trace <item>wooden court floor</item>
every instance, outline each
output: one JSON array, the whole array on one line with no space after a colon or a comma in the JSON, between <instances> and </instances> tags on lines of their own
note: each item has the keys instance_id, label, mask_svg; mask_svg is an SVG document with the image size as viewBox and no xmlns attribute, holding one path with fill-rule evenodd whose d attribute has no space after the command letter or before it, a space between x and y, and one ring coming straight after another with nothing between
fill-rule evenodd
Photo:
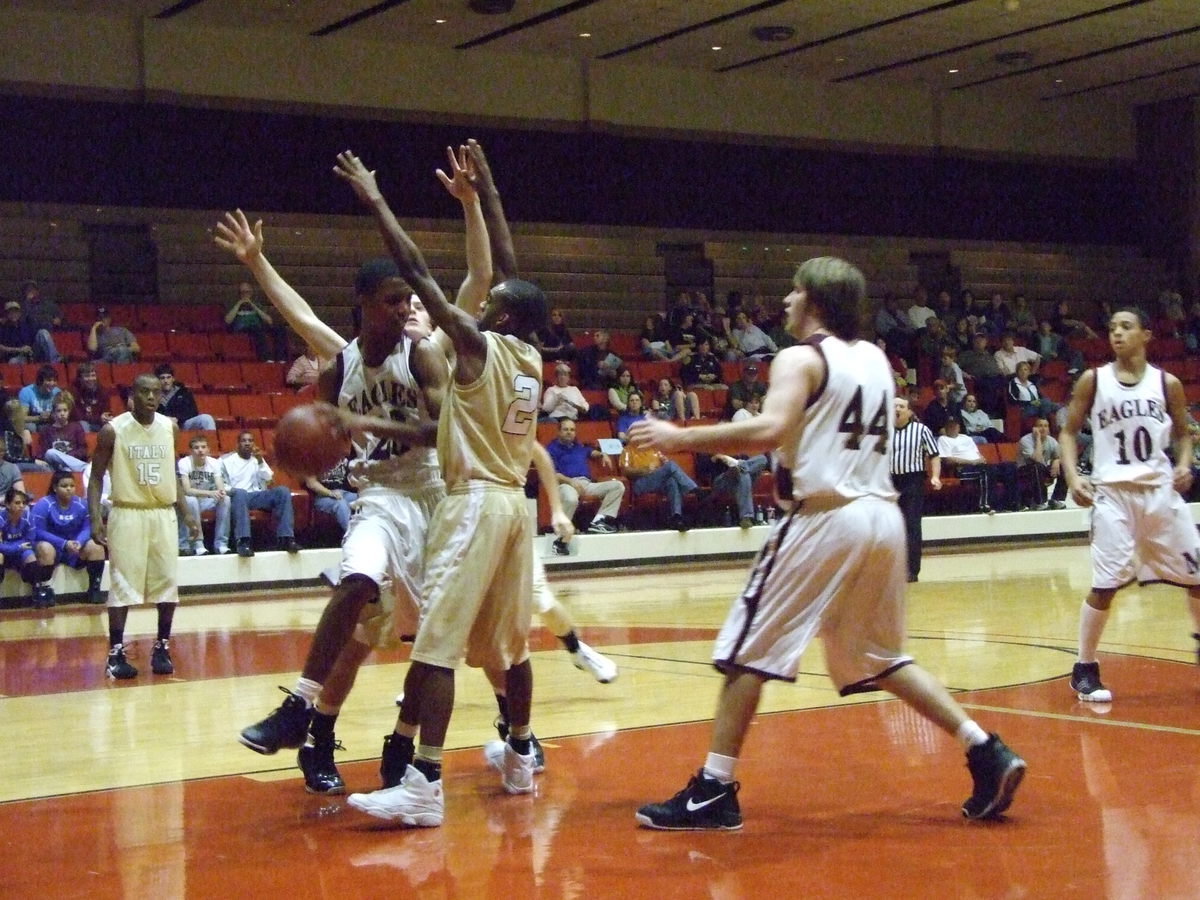
<instances>
[{"instance_id":1,"label":"wooden court floor","mask_svg":"<svg viewBox=\"0 0 1200 900\"><path fill-rule=\"evenodd\" d=\"M1080 704L1066 686L1089 569L1086 546L1052 547L930 555L909 596L909 651L946 682L984 727L997 731L1029 761L1029 772L1006 821L967 824L958 811L971 785L957 744L882 694L840 700L825 679L819 645L809 652L796 685L769 685L738 772L745 828L728 834L660 833L635 827L636 806L672 795L702 763L719 677L708 664L712 637L745 576L745 564L557 576L553 582L587 639L621 665L618 681L601 686L582 673L541 629L536 633L534 728L546 747L547 767L533 796L506 796L478 748L493 735L494 702L478 672L463 670L448 743L446 824L438 829L406 831L363 817L340 799L307 795L290 753L260 757L236 743L236 732L278 704L276 685L292 685L325 597L317 591L188 600L176 617L176 677L148 675L153 613L140 609L129 617L133 660L148 672L132 682L109 684L102 675L106 629L101 609L75 607L5 614L0 621L0 759L0 897L172 898L177 897L712 897L1050 897L1200 897L1200 677L1182 591L1158 586L1121 593L1101 649L1104 678L1116 695L1111 706ZM401 649L370 659L339 721L341 769L351 791L377 787L377 758L406 666Z\"/></svg>"}]
</instances>

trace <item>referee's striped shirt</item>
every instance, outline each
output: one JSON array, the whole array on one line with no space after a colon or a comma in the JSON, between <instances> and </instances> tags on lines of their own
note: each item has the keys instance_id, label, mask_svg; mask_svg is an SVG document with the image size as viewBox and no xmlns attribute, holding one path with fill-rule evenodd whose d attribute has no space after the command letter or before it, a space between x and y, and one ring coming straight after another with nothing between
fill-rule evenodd
<instances>
[{"instance_id":1,"label":"referee's striped shirt","mask_svg":"<svg viewBox=\"0 0 1200 900\"><path fill-rule=\"evenodd\" d=\"M938 447L932 431L915 417L905 426L894 430L891 460L891 475L911 474L925 471L925 459L927 455L938 456Z\"/></svg>"}]
</instances>

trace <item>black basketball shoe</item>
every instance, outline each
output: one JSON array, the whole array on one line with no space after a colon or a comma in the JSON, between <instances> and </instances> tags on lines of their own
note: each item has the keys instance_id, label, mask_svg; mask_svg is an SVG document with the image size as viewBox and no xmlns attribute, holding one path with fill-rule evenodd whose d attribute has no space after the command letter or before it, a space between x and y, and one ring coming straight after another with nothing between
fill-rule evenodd
<instances>
[{"instance_id":1,"label":"black basketball shoe","mask_svg":"<svg viewBox=\"0 0 1200 900\"><path fill-rule=\"evenodd\" d=\"M169 640L156 640L152 650L151 665L153 673L159 675L169 675L174 674L174 668L169 649Z\"/></svg>"},{"instance_id":2,"label":"black basketball shoe","mask_svg":"<svg viewBox=\"0 0 1200 900\"><path fill-rule=\"evenodd\" d=\"M967 764L974 783L973 795L962 804L962 815L969 819L981 819L998 817L1009 807L1026 770L1026 763L1001 741L997 735L991 733L986 743L971 747L967 753Z\"/></svg>"},{"instance_id":3,"label":"black basketball shoe","mask_svg":"<svg viewBox=\"0 0 1200 900\"><path fill-rule=\"evenodd\" d=\"M299 748L305 743L313 711L299 695L280 687L281 691L288 695L284 702L263 720L242 730L239 736L240 743L259 753L266 755L274 754L281 748Z\"/></svg>"},{"instance_id":4,"label":"black basketball shoe","mask_svg":"<svg viewBox=\"0 0 1200 900\"><path fill-rule=\"evenodd\" d=\"M345 793L345 784L335 764L334 750L344 750L342 743L331 737L327 739L318 739L311 737L299 750L297 760L304 777L307 792L317 794L340 795Z\"/></svg>"},{"instance_id":5,"label":"black basketball shoe","mask_svg":"<svg viewBox=\"0 0 1200 900\"><path fill-rule=\"evenodd\" d=\"M1070 683L1071 688L1075 691L1079 700L1090 702L1108 703L1112 701L1112 692L1102 684L1100 677L1100 668L1098 662L1090 663L1074 663Z\"/></svg>"},{"instance_id":6,"label":"black basketball shoe","mask_svg":"<svg viewBox=\"0 0 1200 900\"><path fill-rule=\"evenodd\" d=\"M135 678L138 674L138 669L126 660L123 644L116 644L110 648L107 660L106 673L111 678L122 680Z\"/></svg>"},{"instance_id":7,"label":"black basketball shoe","mask_svg":"<svg viewBox=\"0 0 1200 900\"><path fill-rule=\"evenodd\" d=\"M648 804L640 808L636 814L636 821L645 827L661 830L718 830L729 831L742 829L742 820L737 795L741 785L737 782L723 783L706 775L702 769L690 779L687 786L666 802Z\"/></svg>"}]
</instances>

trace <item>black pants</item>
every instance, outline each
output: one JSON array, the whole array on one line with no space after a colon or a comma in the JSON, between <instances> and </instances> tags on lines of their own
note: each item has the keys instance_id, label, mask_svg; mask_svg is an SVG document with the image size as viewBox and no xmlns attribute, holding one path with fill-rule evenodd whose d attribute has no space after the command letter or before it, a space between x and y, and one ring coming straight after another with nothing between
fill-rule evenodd
<instances>
[{"instance_id":1,"label":"black pants","mask_svg":"<svg viewBox=\"0 0 1200 900\"><path fill-rule=\"evenodd\" d=\"M922 540L922 518L923 512L926 474L923 471L892 476L894 486L899 494L898 503L904 519L907 542L908 576L911 581L919 575L921 564Z\"/></svg>"}]
</instances>

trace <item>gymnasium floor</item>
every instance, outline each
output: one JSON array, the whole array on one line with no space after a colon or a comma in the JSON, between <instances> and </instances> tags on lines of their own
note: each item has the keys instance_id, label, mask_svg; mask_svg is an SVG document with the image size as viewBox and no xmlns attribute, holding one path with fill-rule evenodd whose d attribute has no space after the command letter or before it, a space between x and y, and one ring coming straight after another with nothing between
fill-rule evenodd
<instances>
[{"instance_id":1,"label":"gymnasium floor","mask_svg":"<svg viewBox=\"0 0 1200 900\"><path fill-rule=\"evenodd\" d=\"M611 685L594 684L541 629L536 633L534 725L548 756L535 796L509 797L483 761L479 745L493 737L494 702L479 673L463 670L449 738L446 825L413 832L387 827L331 798L306 795L290 752L263 758L238 745L236 732L278 704L276 685L291 686L324 601L319 591L189 600L176 617L175 678L148 675L154 613L140 609L129 617L134 662L148 672L131 683L107 684L102 674L106 632L102 610L78 607L4 614L0 622L0 722L5 723L0 786L0 897L12 897L646 897L1200 897L1200 679L1182 591L1161 586L1122 592L1101 647L1104 677L1116 696L1110 707L1078 703L1066 685L1089 567L1086 546L1059 546L929 556L909 596L910 652L947 683L985 727L997 731L1029 761L1029 773L1005 822L966 823L958 810L971 785L957 744L881 694L839 700L825 679L819 646L809 652L797 685L770 684L739 770L745 829L727 834L659 833L635 827L636 806L672 795L702 763L719 677L708 664L711 639L744 576L746 564L632 570L599 576L556 575L553 585L575 615L584 637L619 662L622 675ZM370 660L339 722L341 769L351 791L376 787L378 752L406 666L399 650Z\"/></svg>"}]
</instances>

